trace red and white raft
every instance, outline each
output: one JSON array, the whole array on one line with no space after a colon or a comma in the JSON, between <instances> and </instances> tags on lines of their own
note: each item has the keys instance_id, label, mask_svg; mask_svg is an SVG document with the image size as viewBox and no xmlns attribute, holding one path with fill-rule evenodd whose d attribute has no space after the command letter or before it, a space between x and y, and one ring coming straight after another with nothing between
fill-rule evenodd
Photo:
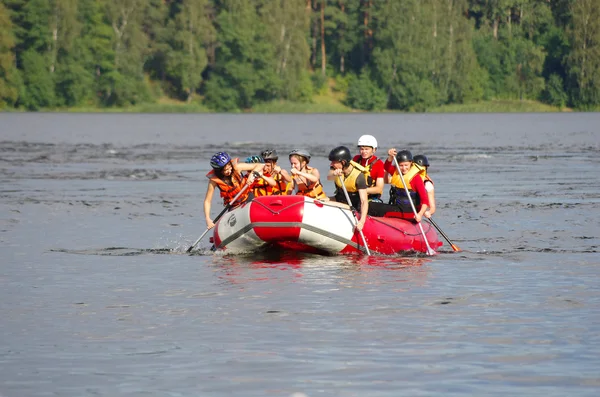
<instances>
[{"instance_id":1,"label":"red and white raft","mask_svg":"<svg viewBox=\"0 0 600 397\"><path fill-rule=\"evenodd\" d=\"M292 195L288 196L261 196L225 214L215 226L212 241L216 250L234 254L251 252L271 247L326 255L346 254L366 252L361 236L354 226L356 221L350 210L330 205L304 196ZM370 252L387 255L398 254L409 251L428 252L419 225L406 220L395 218L368 217L363 228L364 236ZM428 222L421 222L430 247L435 249L442 245L434 228Z\"/></svg>"}]
</instances>

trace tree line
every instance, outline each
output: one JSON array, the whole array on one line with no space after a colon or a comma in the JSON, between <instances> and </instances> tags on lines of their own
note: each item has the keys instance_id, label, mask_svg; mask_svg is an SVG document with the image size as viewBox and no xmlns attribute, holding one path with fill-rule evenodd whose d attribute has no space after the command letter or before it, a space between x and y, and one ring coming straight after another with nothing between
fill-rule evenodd
<instances>
[{"instance_id":1,"label":"tree line","mask_svg":"<svg viewBox=\"0 0 600 397\"><path fill-rule=\"evenodd\" d=\"M556 106L589 109L600 105L600 0L0 0L0 109L17 108L30 110L88 106L117 107L149 102L165 96L183 101L197 101L216 111L234 111L273 101L310 102L314 95L330 86L344 95L345 103L355 109L421 111L435 106L492 99L536 99Z\"/></svg>"}]
</instances>

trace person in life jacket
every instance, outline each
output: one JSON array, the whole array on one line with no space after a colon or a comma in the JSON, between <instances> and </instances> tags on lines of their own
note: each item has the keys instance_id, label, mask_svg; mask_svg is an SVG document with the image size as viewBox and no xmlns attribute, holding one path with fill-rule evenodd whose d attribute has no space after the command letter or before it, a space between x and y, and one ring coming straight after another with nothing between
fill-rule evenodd
<instances>
[{"instance_id":1,"label":"person in life jacket","mask_svg":"<svg viewBox=\"0 0 600 397\"><path fill-rule=\"evenodd\" d=\"M320 179L320 174L317 168L307 166L311 157L308 151L301 149L294 149L289 154L289 159L291 167L290 175L291 174L293 183L288 191L288 194L293 194L294 190L297 195L307 196L316 199L327 199L327 195L324 193Z\"/></svg>"},{"instance_id":2,"label":"person in life jacket","mask_svg":"<svg viewBox=\"0 0 600 397\"><path fill-rule=\"evenodd\" d=\"M267 166L266 162L262 156L253 155L246 158L245 163L252 164L264 164L262 171L255 174L256 177L252 186L252 192L255 197L263 196L267 195L270 190L276 187L277 183L275 179L269 174L265 171Z\"/></svg>"},{"instance_id":3,"label":"person in life jacket","mask_svg":"<svg viewBox=\"0 0 600 397\"><path fill-rule=\"evenodd\" d=\"M428 158L424 155L414 155L413 160L414 164L418 166L422 171L420 174L423 180L428 196L429 203L429 207L427 211L425 211L424 216L430 218L435 213L436 209L435 193L434 188L434 184L428 173L429 163Z\"/></svg>"},{"instance_id":4,"label":"person in life jacket","mask_svg":"<svg viewBox=\"0 0 600 397\"><path fill-rule=\"evenodd\" d=\"M215 189L219 190L224 206L231 205L232 209L252 199L251 189L246 189L234 203L231 202L247 183L252 184L257 174L249 171L254 171L260 173L265 164L259 164L239 163L237 158L232 159L228 153L224 152L218 152L211 157L210 163L212 170L205 175L209 178L209 182L205 196L204 203L204 211L207 228L210 229L215 226L210 216L211 204ZM247 175L241 175L245 171L250 173Z\"/></svg>"},{"instance_id":5,"label":"person in life jacket","mask_svg":"<svg viewBox=\"0 0 600 397\"><path fill-rule=\"evenodd\" d=\"M340 203L346 203L360 211L360 219L355 227L361 231L368 216L369 204L367 189L367 178L365 175L365 169L357 163L352 160L352 156L349 149L344 146L339 146L330 151L329 157L332 174L335 178L335 187L336 185L335 195L329 200ZM349 204L346 195L347 191L350 202Z\"/></svg>"},{"instance_id":6,"label":"person in life jacket","mask_svg":"<svg viewBox=\"0 0 600 397\"><path fill-rule=\"evenodd\" d=\"M395 148L388 150L388 158L384 164L385 174L385 182L391 184L389 204L379 203L372 203L371 215L376 216L390 216L413 220L420 222L429 205L428 196L422 179L420 175L422 171L413 163L413 157L410 151L404 150L397 152ZM403 174L401 178L393 161L394 157L397 159L399 171ZM406 182L409 196L407 196L406 191L404 187L403 180ZM412 208L411 200L415 208L416 215Z\"/></svg>"},{"instance_id":7,"label":"person in life jacket","mask_svg":"<svg viewBox=\"0 0 600 397\"><path fill-rule=\"evenodd\" d=\"M262 195L285 195L287 191L291 189L292 178L287 171L277 165L278 155L275 149L267 149L262 152L261 155L264 160L265 165L263 169L264 175L270 177L274 180L275 184L274 186L266 185L268 186L259 186L259 188L255 190L255 195L259 196Z\"/></svg>"},{"instance_id":8,"label":"person in life jacket","mask_svg":"<svg viewBox=\"0 0 600 397\"><path fill-rule=\"evenodd\" d=\"M370 201L382 202L381 197L384 187L384 179L385 173L383 161L373 154L377 151L377 139L371 135L362 135L358 140L357 146L359 149L360 153L353 158L352 160L365 168L368 188L367 189L368 196Z\"/></svg>"}]
</instances>

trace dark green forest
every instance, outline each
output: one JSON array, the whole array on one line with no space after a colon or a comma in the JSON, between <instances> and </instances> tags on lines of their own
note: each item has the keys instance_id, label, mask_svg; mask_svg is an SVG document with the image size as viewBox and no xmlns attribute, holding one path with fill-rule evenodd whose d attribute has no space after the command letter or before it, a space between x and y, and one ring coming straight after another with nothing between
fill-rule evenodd
<instances>
[{"instance_id":1,"label":"dark green forest","mask_svg":"<svg viewBox=\"0 0 600 397\"><path fill-rule=\"evenodd\" d=\"M345 106L366 111L394 110L421 111L445 104L462 104L496 99L540 101L558 107L597 109L600 104L600 0L45 0L0 0L0 109L46 110L83 107L114 108L155 102L160 98L199 104L213 111L239 111L275 101L311 102L314 96L330 85L342 94Z\"/></svg>"}]
</instances>

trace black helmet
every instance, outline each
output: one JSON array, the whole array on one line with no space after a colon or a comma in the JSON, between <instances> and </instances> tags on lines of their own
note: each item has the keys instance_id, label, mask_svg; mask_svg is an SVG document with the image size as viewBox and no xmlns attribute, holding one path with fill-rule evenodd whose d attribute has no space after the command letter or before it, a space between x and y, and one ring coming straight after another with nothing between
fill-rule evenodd
<instances>
[{"instance_id":1,"label":"black helmet","mask_svg":"<svg viewBox=\"0 0 600 397\"><path fill-rule=\"evenodd\" d=\"M268 150L264 150L261 154L262 158L266 161L267 160L271 160L276 162L278 160L278 156L276 150L272 149L274 150L266 149Z\"/></svg>"},{"instance_id":2,"label":"black helmet","mask_svg":"<svg viewBox=\"0 0 600 397\"><path fill-rule=\"evenodd\" d=\"M340 162L344 161L348 162L353 159L350 151L347 147L343 146L339 146L330 151L329 160L332 161L340 161Z\"/></svg>"},{"instance_id":3,"label":"black helmet","mask_svg":"<svg viewBox=\"0 0 600 397\"><path fill-rule=\"evenodd\" d=\"M396 158L399 163L402 162L411 162L413 161L413 157L410 151L406 150L402 150L398 152L397 153Z\"/></svg>"},{"instance_id":4,"label":"black helmet","mask_svg":"<svg viewBox=\"0 0 600 397\"><path fill-rule=\"evenodd\" d=\"M426 156L424 155L415 155L413 158L413 162L414 162L421 166L428 167L430 165Z\"/></svg>"}]
</instances>

